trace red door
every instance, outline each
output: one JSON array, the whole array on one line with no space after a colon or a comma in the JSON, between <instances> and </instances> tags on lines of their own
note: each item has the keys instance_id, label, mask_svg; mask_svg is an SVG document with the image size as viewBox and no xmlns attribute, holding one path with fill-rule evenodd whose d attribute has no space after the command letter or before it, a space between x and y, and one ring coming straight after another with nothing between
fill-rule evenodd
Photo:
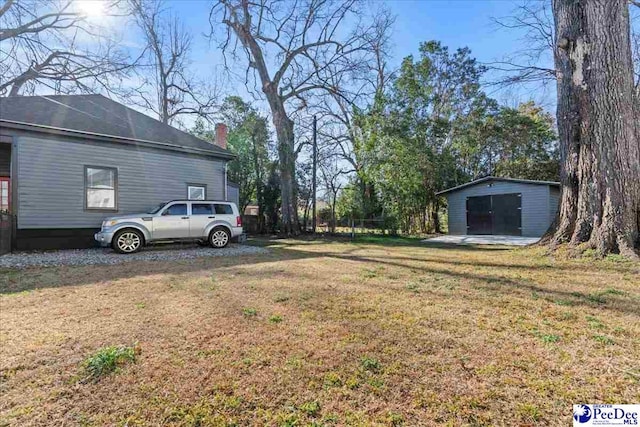
<instances>
[{"instance_id":1,"label":"red door","mask_svg":"<svg viewBox=\"0 0 640 427\"><path fill-rule=\"evenodd\" d=\"M10 178L6 177L0 177L0 212L5 211L10 212L10 203L11 199L10 194Z\"/></svg>"}]
</instances>

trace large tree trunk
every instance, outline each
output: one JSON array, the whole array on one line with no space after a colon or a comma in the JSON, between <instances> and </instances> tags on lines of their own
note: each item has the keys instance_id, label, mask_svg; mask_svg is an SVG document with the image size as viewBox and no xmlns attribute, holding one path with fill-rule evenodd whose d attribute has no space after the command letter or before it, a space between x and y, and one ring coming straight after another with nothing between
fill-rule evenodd
<instances>
[{"instance_id":1,"label":"large tree trunk","mask_svg":"<svg viewBox=\"0 0 640 427\"><path fill-rule=\"evenodd\" d=\"M634 105L634 86L631 55L629 14L627 0L554 0L553 5L557 38L555 60L558 73L558 102L557 115L561 153L561 180L562 190L561 203L555 231L551 241L554 245L567 242L585 249L594 248L601 257L615 251L630 257L639 257L633 246L639 246L638 235L640 208L640 141L638 137L638 115Z\"/></svg>"},{"instance_id":2,"label":"large tree trunk","mask_svg":"<svg viewBox=\"0 0 640 427\"><path fill-rule=\"evenodd\" d=\"M287 115L283 104L278 94L265 92L270 104L272 113L274 126L276 130L278 144L277 145L279 160L281 187L281 199L282 233L288 235L299 235L299 226L297 204L297 194L295 182L295 149L294 142L293 123Z\"/></svg>"}]
</instances>

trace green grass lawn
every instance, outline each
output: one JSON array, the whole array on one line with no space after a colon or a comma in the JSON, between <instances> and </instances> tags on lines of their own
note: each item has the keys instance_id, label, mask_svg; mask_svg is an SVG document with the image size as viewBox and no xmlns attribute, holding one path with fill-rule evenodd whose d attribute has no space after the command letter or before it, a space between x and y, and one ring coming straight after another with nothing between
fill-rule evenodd
<instances>
[{"instance_id":1,"label":"green grass lawn","mask_svg":"<svg viewBox=\"0 0 640 427\"><path fill-rule=\"evenodd\" d=\"M548 256L542 248L461 247L427 246L414 239L362 237L355 240L279 240L258 242L271 248L270 254L232 258L208 258L170 262L138 262L112 266L44 268L0 272L0 425L240 426L557 425L570 425L573 403L640 403L640 265L614 257L603 260L565 258L562 253Z\"/></svg>"}]
</instances>

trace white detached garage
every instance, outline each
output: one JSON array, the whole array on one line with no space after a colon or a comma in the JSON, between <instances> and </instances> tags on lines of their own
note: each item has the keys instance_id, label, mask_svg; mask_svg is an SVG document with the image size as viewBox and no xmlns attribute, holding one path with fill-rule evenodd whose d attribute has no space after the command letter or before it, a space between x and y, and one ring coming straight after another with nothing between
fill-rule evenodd
<instances>
[{"instance_id":1,"label":"white detached garage","mask_svg":"<svg viewBox=\"0 0 640 427\"><path fill-rule=\"evenodd\" d=\"M489 176L437 193L446 197L448 204L448 233L456 235L507 235L533 237L540 237L545 233L555 217L558 207L560 191L560 184L556 182L503 178Z\"/></svg>"}]
</instances>

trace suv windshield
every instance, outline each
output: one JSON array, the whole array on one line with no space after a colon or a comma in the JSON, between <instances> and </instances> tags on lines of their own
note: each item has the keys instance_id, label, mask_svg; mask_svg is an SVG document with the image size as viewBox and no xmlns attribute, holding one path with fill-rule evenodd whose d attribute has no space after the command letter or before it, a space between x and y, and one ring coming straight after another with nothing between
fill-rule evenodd
<instances>
[{"instance_id":1,"label":"suv windshield","mask_svg":"<svg viewBox=\"0 0 640 427\"><path fill-rule=\"evenodd\" d=\"M152 214L155 214L161 210L168 202L163 202L161 203L146 213Z\"/></svg>"}]
</instances>

